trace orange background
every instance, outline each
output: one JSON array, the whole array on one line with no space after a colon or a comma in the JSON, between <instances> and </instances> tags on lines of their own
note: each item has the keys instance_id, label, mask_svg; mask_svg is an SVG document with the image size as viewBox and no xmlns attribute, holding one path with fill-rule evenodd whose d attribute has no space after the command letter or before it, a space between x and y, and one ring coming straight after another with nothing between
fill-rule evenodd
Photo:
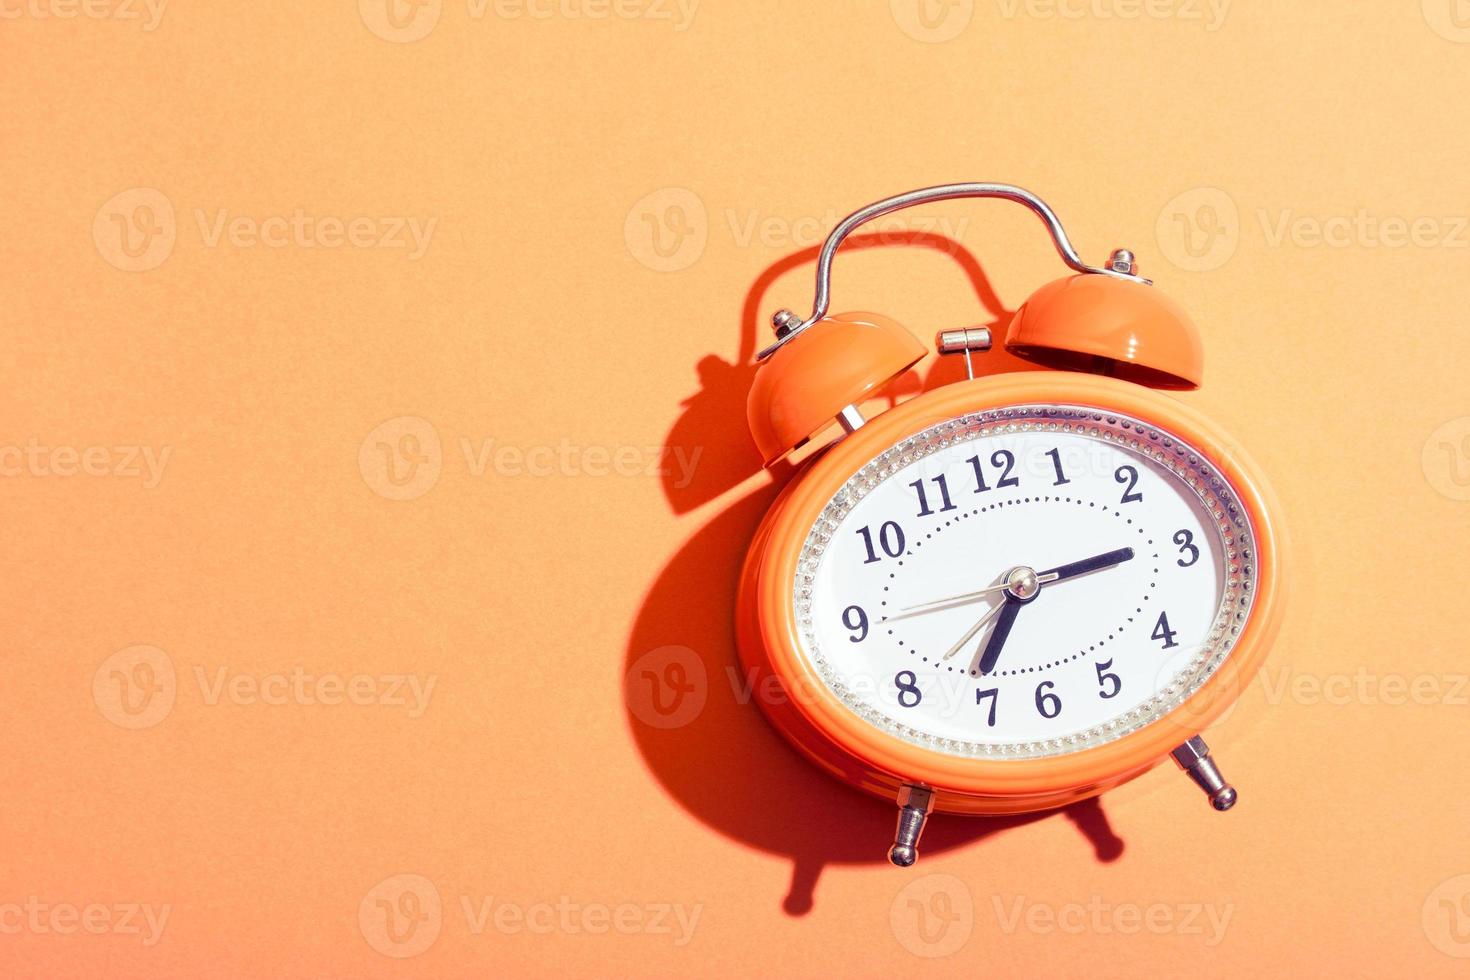
<instances>
[{"instance_id":1,"label":"orange background","mask_svg":"<svg viewBox=\"0 0 1470 980\"><path fill-rule=\"evenodd\" d=\"M1463 974L1470 934L1463 575L1470 492L1466 327L1470 35L1452 4L1227 3L1112 0L922 0L844 4L700 2L689 19L664 0L519 4L430 0L390 21L381 2L168 4L155 23L141 4L95 0L75 19L69 0L0 0L3 233L3 632L8 670L0 840L0 973L19 976L481 976L543 973L891 976L910 969L1019 975ZM743 545L773 493L744 434L745 362L777 305L808 308L813 246L845 211L895 191L951 180L1010 180L1048 199L1089 261L1122 244L1199 322L1207 351L1206 387L1185 397L1248 446L1275 485L1296 547L1288 623L1263 677L1209 738L1243 802L1222 817L1170 765L1072 812L1000 822L939 818L910 872L884 865L894 810L836 785L801 762L731 690L731 592ZM935 329L995 322L1062 269L1033 216L998 202L962 202L916 211L838 262L835 309L879 309L927 336ZM679 661L702 702L680 726L660 729L641 671ZM160 935L125 920L131 904L169 911ZM416 711L394 676L434 685Z\"/></svg>"}]
</instances>

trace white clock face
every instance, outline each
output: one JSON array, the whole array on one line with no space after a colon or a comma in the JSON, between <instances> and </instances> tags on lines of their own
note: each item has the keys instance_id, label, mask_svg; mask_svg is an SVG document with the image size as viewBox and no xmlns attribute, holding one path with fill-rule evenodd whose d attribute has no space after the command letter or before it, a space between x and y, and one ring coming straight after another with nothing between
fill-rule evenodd
<instances>
[{"instance_id":1,"label":"white clock face","mask_svg":"<svg viewBox=\"0 0 1470 980\"><path fill-rule=\"evenodd\" d=\"M979 413L937 425L887 450L849 479L824 510L804 544L793 589L804 652L828 687L866 721L917 745L957 755L1024 759L1056 755L1111 741L1162 717L1193 693L1223 662L1249 616L1255 575L1256 541L1235 489L1196 449L1156 426L1102 410L1062 405L1028 405Z\"/></svg>"}]
</instances>

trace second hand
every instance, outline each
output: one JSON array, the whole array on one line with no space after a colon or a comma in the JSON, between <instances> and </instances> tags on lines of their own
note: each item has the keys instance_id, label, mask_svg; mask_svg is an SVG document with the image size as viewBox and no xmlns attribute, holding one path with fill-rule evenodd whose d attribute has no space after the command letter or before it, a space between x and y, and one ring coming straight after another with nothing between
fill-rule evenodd
<instances>
[{"instance_id":1,"label":"second hand","mask_svg":"<svg viewBox=\"0 0 1470 980\"><path fill-rule=\"evenodd\" d=\"M1005 605L1001 603L986 612L950 649L942 656L941 660L949 660L983 629L985 625L992 620Z\"/></svg>"}]
</instances>

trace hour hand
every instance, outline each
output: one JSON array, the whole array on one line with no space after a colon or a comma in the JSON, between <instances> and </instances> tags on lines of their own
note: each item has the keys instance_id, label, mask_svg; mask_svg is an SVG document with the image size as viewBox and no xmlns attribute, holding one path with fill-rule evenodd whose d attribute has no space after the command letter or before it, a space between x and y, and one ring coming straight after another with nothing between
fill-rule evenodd
<instances>
[{"instance_id":1,"label":"hour hand","mask_svg":"<svg viewBox=\"0 0 1470 980\"><path fill-rule=\"evenodd\" d=\"M1011 630L1020 609L1025 603L1007 594L1006 599L1001 607L1001 612L981 654L978 669L981 676L989 674L995 666L1001 651Z\"/></svg>"}]
</instances>

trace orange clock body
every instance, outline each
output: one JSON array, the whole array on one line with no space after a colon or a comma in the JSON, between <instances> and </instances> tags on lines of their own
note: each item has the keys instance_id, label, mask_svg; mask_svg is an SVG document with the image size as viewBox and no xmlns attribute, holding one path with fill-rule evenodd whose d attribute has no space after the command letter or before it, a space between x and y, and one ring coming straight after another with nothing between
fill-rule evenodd
<instances>
[{"instance_id":1,"label":"orange clock body","mask_svg":"<svg viewBox=\"0 0 1470 980\"><path fill-rule=\"evenodd\" d=\"M935 809L955 813L1007 814L1052 808L1093 796L1145 772L1219 716L1254 677L1279 626L1282 603L1281 573L1285 543L1269 493L1244 454L1208 420L1170 396L1120 380L1063 371L1042 371L964 381L931 391L878 415L807 464L773 506L754 539L742 575L737 617L740 654L755 676L758 701L774 725L818 766L855 786L891 800L906 783L932 789ZM1253 528L1256 542L1256 592L1251 612L1225 661L1190 698L1160 719L1113 741L1065 755L1015 760L963 757L935 751L901 740L860 719L833 694L801 652L792 588L800 550L820 512L846 480L884 450L936 423L995 408L1036 403L1077 405L1130 416L1179 436L1206 457L1231 484Z\"/></svg>"}]
</instances>

